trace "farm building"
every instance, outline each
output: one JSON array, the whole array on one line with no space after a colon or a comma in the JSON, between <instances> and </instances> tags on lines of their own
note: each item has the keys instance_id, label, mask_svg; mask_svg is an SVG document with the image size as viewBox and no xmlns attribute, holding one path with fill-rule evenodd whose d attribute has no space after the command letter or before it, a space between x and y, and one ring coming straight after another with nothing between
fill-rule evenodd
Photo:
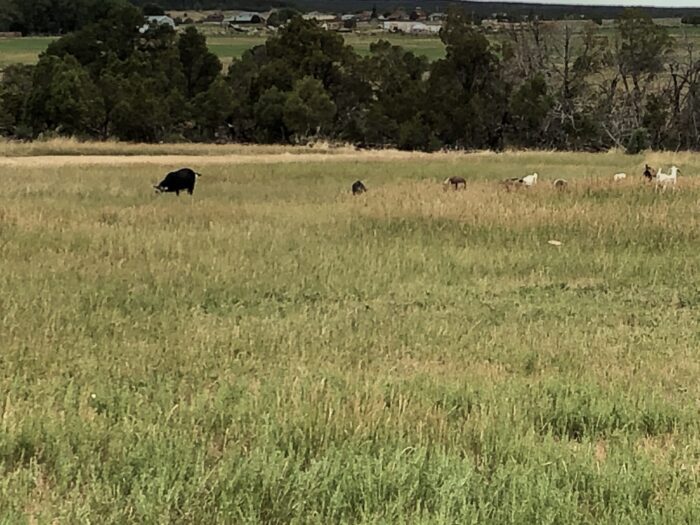
<instances>
[{"instance_id":1,"label":"farm building","mask_svg":"<svg viewBox=\"0 0 700 525\"><path fill-rule=\"evenodd\" d=\"M387 16L385 14L385 20L392 21L409 21L410 19L409 15L405 10L399 9L392 12Z\"/></svg>"},{"instance_id":2,"label":"farm building","mask_svg":"<svg viewBox=\"0 0 700 525\"><path fill-rule=\"evenodd\" d=\"M261 13L253 12L241 12L225 19L224 22L227 25L235 24L238 25L264 24L268 18Z\"/></svg>"},{"instance_id":3,"label":"farm building","mask_svg":"<svg viewBox=\"0 0 700 525\"><path fill-rule=\"evenodd\" d=\"M212 13L208 13L205 18L200 21L200 23L205 24L221 24L224 20L224 14L221 12L216 12Z\"/></svg>"},{"instance_id":4,"label":"farm building","mask_svg":"<svg viewBox=\"0 0 700 525\"><path fill-rule=\"evenodd\" d=\"M428 16L428 21L433 22L441 22L447 20L447 16L449 16L445 13L440 12L436 12L429 15Z\"/></svg>"},{"instance_id":5,"label":"farm building","mask_svg":"<svg viewBox=\"0 0 700 525\"><path fill-rule=\"evenodd\" d=\"M306 20L315 20L320 23L327 22L335 22L339 19L336 15L318 12L319 11L313 11L302 15L302 18Z\"/></svg>"},{"instance_id":6,"label":"farm building","mask_svg":"<svg viewBox=\"0 0 700 525\"><path fill-rule=\"evenodd\" d=\"M382 24L384 30L388 32L399 32L415 34L438 34L442 26L438 24L426 24L421 22L411 21L384 21Z\"/></svg>"}]
</instances>

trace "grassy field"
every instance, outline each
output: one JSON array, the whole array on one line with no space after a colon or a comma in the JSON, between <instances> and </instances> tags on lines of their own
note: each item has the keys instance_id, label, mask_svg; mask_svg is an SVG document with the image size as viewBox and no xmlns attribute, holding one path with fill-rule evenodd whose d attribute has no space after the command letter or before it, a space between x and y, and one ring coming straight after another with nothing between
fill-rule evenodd
<instances>
[{"instance_id":1,"label":"grassy field","mask_svg":"<svg viewBox=\"0 0 700 525\"><path fill-rule=\"evenodd\" d=\"M391 152L319 154L253 150L182 150L182 157L150 156L109 157L71 156L76 146L66 146L62 156L32 157L18 146L0 145L3 190L0 194L0 428L0 523L696 523L700 518L699 328L698 213L700 156L528 153L411 155ZM638 174L645 160L656 166L676 161L685 172L678 191L656 194L637 177L615 187L608 181L616 171ZM167 171L187 164L202 172L194 197L152 194L151 186ZM530 191L506 193L496 180L538 170L542 183ZM452 174L468 178L467 191L443 191L438 181ZM368 194L352 199L347 189L359 177L369 186ZM570 179L570 190L558 194L546 182L558 177Z\"/></svg>"},{"instance_id":2,"label":"grassy field","mask_svg":"<svg viewBox=\"0 0 700 525\"><path fill-rule=\"evenodd\" d=\"M56 38L48 37L26 37L24 38L0 38L0 69L15 63L32 64L38 60L38 55L45 50L48 46Z\"/></svg>"},{"instance_id":3,"label":"grassy field","mask_svg":"<svg viewBox=\"0 0 700 525\"><path fill-rule=\"evenodd\" d=\"M358 35L350 34L345 37L347 42L351 45L361 54L368 54L370 43L375 42L381 38L387 39L396 45L400 45L432 60L444 57L444 46L438 38L391 35ZM0 38L0 69L12 63L32 64L37 61L39 53L45 50L54 38L33 37L25 38ZM265 40L264 36L208 35L207 40L209 47L222 61L227 66L235 58L239 57L247 50L257 45L264 44Z\"/></svg>"},{"instance_id":4,"label":"grassy field","mask_svg":"<svg viewBox=\"0 0 700 525\"><path fill-rule=\"evenodd\" d=\"M444 46L438 37L420 37L408 35L372 34L347 34L344 39L362 55L368 54L371 43L383 38L414 52L419 55L425 56L432 61L443 57L445 52ZM26 38L0 38L0 69L12 63L21 63L30 64L36 62L39 53L43 51L54 38L46 37L28 37ZM247 50L256 45L264 44L265 36L207 34L207 40L210 48L222 61L226 67L235 58L239 57ZM682 49L687 48L685 42L700 44L700 28L686 27L679 27L676 20L674 25L670 26L670 33L679 43ZM614 41L614 25L607 24L598 31L600 35L608 37L610 41ZM660 23L667 25L672 22L661 20ZM506 35L496 36L492 39L501 39ZM582 24L576 23L576 28L583 28Z\"/></svg>"}]
</instances>

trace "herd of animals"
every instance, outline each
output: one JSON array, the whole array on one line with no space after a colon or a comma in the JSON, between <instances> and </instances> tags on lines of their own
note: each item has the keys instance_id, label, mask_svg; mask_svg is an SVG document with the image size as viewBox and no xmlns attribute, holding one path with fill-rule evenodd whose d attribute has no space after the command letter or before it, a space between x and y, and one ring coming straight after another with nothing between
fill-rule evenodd
<instances>
[{"instance_id":1,"label":"herd of animals","mask_svg":"<svg viewBox=\"0 0 700 525\"><path fill-rule=\"evenodd\" d=\"M162 181L154 187L157 192L174 192L177 196L181 191L185 191L193 195L196 179L202 175L189 168L183 168L176 171L168 173ZM676 166L672 166L669 173L664 173L661 169L655 170L647 164L642 176L649 182L653 182L656 188L660 188L664 190L669 186L675 188L678 175L681 171ZM500 182L508 191L522 187L532 187L538 183L538 172L519 178L510 178ZM452 187L457 191L460 187L466 190L466 180L462 177L453 176L446 179L443 183L445 189ZM367 188L362 181L358 180L352 184L351 189L353 195L358 195L366 192ZM562 191L568 187L568 181L560 178L552 182L553 187ZM613 182L621 182L627 178L627 173L618 173L613 176Z\"/></svg>"},{"instance_id":2,"label":"herd of animals","mask_svg":"<svg viewBox=\"0 0 700 525\"><path fill-rule=\"evenodd\" d=\"M664 190L669 186L675 188L678 174L680 174L680 169L675 166L671 166L670 173L664 173L661 169L655 170L647 164L643 173L643 176L647 182L653 182L656 188L660 188ZM523 187L531 187L537 184L538 180L538 173L534 173L523 177L519 177L504 179L501 183L507 191ZM466 189L466 180L462 177L455 176L447 178L442 182L445 189L451 187L455 190L461 189ZM364 193L367 189L363 183L359 180L352 184L352 191L353 195ZM559 190L565 190L568 186L568 181L559 177L552 182L553 187ZM613 176L613 182L621 182L627 178L627 173L618 173Z\"/></svg>"}]
</instances>

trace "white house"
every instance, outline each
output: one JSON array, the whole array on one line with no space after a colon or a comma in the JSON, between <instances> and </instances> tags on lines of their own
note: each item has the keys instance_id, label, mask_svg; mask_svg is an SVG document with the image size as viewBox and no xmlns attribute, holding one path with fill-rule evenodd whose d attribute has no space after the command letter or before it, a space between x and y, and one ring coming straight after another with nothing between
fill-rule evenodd
<instances>
[{"instance_id":1,"label":"white house","mask_svg":"<svg viewBox=\"0 0 700 525\"><path fill-rule=\"evenodd\" d=\"M315 20L319 22L331 22L337 20L337 16L330 14L322 13L317 11L313 11L302 15L302 18L308 20Z\"/></svg>"},{"instance_id":2,"label":"white house","mask_svg":"<svg viewBox=\"0 0 700 525\"><path fill-rule=\"evenodd\" d=\"M390 32L400 32L416 34L438 34L441 28L441 25L426 24L421 22L413 21L384 21L382 24L384 30Z\"/></svg>"},{"instance_id":3,"label":"white house","mask_svg":"<svg viewBox=\"0 0 700 525\"><path fill-rule=\"evenodd\" d=\"M445 13L440 12L436 12L429 15L428 16L428 20L432 22L441 22L447 20L447 14Z\"/></svg>"},{"instance_id":4,"label":"white house","mask_svg":"<svg viewBox=\"0 0 700 525\"><path fill-rule=\"evenodd\" d=\"M140 33L145 33L148 29L152 27L156 27L162 25L167 25L174 29L175 29L176 25L173 19L168 16L163 15L159 16L145 16L145 23L139 30Z\"/></svg>"}]
</instances>

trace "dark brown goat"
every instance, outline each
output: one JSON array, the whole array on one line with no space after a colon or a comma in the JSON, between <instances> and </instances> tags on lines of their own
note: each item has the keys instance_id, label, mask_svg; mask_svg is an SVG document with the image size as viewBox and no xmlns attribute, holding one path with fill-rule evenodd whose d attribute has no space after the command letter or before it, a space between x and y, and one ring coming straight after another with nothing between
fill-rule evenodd
<instances>
[{"instance_id":1,"label":"dark brown goat","mask_svg":"<svg viewBox=\"0 0 700 525\"><path fill-rule=\"evenodd\" d=\"M446 187L450 185L452 185L453 186L455 190L459 189L460 184L464 190L465 188L466 190L466 181L464 178L460 177L451 177L446 179L442 184Z\"/></svg>"}]
</instances>

